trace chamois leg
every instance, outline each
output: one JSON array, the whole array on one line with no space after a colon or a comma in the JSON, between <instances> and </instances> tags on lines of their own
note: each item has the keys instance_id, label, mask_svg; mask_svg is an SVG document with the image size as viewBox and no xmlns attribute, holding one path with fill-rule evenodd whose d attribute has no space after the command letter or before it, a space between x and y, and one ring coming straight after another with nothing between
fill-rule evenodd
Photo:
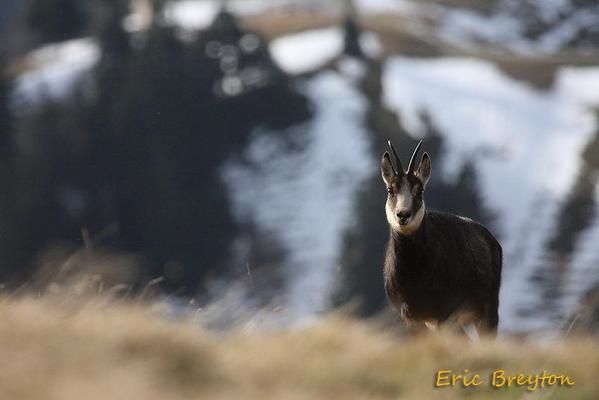
<instances>
[{"instance_id":1,"label":"chamois leg","mask_svg":"<svg viewBox=\"0 0 599 400\"><path fill-rule=\"evenodd\" d=\"M494 336L496 335L499 319L498 310L498 300L491 300L486 306L483 321L483 326L486 332L486 333L490 334Z\"/></svg>"},{"instance_id":2,"label":"chamois leg","mask_svg":"<svg viewBox=\"0 0 599 400\"><path fill-rule=\"evenodd\" d=\"M436 320L430 319L432 320L426 320L424 323L424 324L430 331L435 332L439 330L439 322Z\"/></svg>"},{"instance_id":3,"label":"chamois leg","mask_svg":"<svg viewBox=\"0 0 599 400\"><path fill-rule=\"evenodd\" d=\"M405 319L404 321L408 329L410 336L415 336L435 331L431 322L427 321L418 321Z\"/></svg>"},{"instance_id":4,"label":"chamois leg","mask_svg":"<svg viewBox=\"0 0 599 400\"><path fill-rule=\"evenodd\" d=\"M462 330L471 341L476 343L480 342L480 337L479 332L474 322L470 322L465 325L462 325Z\"/></svg>"},{"instance_id":5,"label":"chamois leg","mask_svg":"<svg viewBox=\"0 0 599 400\"><path fill-rule=\"evenodd\" d=\"M486 327L492 335L496 335L499 321L498 309L499 307L499 300L501 277L501 273L503 261L503 252L500 245L496 244L494 247L493 264L493 270L495 275L495 279L493 287L493 294L486 305L485 316Z\"/></svg>"},{"instance_id":6,"label":"chamois leg","mask_svg":"<svg viewBox=\"0 0 599 400\"><path fill-rule=\"evenodd\" d=\"M480 342L480 335L479 333L481 329L482 320L479 314L473 311L467 310L462 310L456 315L455 319L455 323L456 327L468 337L471 341L476 342Z\"/></svg>"}]
</instances>

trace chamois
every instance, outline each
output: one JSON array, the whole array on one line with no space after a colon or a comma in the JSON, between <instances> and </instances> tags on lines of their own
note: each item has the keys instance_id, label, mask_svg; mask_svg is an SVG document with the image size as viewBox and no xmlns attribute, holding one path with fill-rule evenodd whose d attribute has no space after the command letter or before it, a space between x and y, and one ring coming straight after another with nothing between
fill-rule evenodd
<instances>
[{"instance_id":1,"label":"chamois","mask_svg":"<svg viewBox=\"0 0 599 400\"><path fill-rule=\"evenodd\" d=\"M432 329L438 324L448 321L455 321L470 337L478 335L476 327L495 334L498 323L499 294L502 264L502 248L493 235L482 225L468 218L446 213L426 210L423 197L424 191L431 174L431 159L425 151L417 168L415 163L422 141L415 147L406 172L390 140L388 146L395 156L396 168L392 163L389 152L384 152L381 163L382 177L388 192L385 209L387 220L390 226L390 233L385 260L384 275L384 286L388 298L412 329L425 325Z\"/></svg>"}]
</instances>

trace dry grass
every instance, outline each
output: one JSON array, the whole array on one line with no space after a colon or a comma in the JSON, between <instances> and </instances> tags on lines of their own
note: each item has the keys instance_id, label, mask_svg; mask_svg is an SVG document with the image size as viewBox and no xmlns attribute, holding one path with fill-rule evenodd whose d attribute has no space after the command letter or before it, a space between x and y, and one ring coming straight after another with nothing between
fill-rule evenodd
<instances>
[{"instance_id":1,"label":"dry grass","mask_svg":"<svg viewBox=\"0 0 599 400\"><path fill-rule=\"evenodd\" d=\"M528 398L527 388L491 389L487 383L473 390L461 387L434 389L433 384L435 370L449 368L459 372L466 368L479 373L487 381L489 372L500 367L510 373L536 374L545 369L552 372L569 374L576 382L571 388L540 389L533 393L535 398L568 399L595 399L599 397L599 381L594 377L599 368L599 349L595 340L580 339L541 344L517 341L486 341L475 345L456 337L436 335L409 340L394 337L370 325L331 317L309 328L274 334L249 334L235 333L224 335L204 332L189 322L168 322L159 318L150 308L123 304L100 308L92 302L83 307L66 306L51 300L29 299L3 299L0 305L0 399L90 399L191 399L200 398L223 399L366 399L433 399L453 399Z\"/></svg>"}]
</instances>

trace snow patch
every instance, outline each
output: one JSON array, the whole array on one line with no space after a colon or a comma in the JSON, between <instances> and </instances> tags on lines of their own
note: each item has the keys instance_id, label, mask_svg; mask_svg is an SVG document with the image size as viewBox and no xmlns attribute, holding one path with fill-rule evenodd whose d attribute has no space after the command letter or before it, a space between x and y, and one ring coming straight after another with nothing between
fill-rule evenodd
<instances>
[{"instance_id":1,"label":"snow patch","mask_svg":"<svg viewBox=\"0 0 599 400\"><path fill-rule=\"evenodd\" d=\"M288 73L293 74L298 74L314 70L329 62L341 54L343 47L343 33L341 29L337 27L323 29L306 31L301 33L284 36L273 40L270 44L270 51L272 56L282 69Z\"/></svg>"},{"instance_id":2,"label":"snow patch","mask_svg":"<svg viewBox=\"0 0 599 400\"><path fill-rule=\"evenodd\" d=\"M16 81L13 98L16 111L25 106L36 105L45 100L50 99L54 100L63 98L69 94L74 92L76 88L80 86L82 79L100 59L100 51L95 40L89 38L66 41L58 44L48 45L32 52L27 57L25 63L32 66L32 70L21 75Z\"/></svg>"},{"instance_id":3,"label":"snow patch","mask_svg":"<svg viewBox=\"0 0 599 400\"><path fill-rule=\"evenodd\" d=\"M361 33L359 40L360 46L366 55L372 58L376 58L380 57L383 53L383 46L377 34L369 31L366 31Z\"/></svg>"},{"instance_id":4,"label":"snow patch","mask_svg":"<svg viewBox=\"0 0 599 400\"><path fill-rule=\"evenodd\" d=\"M205 29L213 22L215 17L219 11L222 3L220 2L205 0L200 1L186 0L167 3L164 9L164 18L169 24L176 25L185 29Z\"/></svg>"},{"instance_id":5,"label":"snow patch","mask_svg":"<svg viewBox=\"0 0 599 400\"><path fill-rule=\"evenodd\" d=\"M577 10L570 16L563 21L555 24L555 27L542 35L539 40L539 47L542 51L549 52L555 52L568 45L569 42L576 38L580 31L586 29L591 29L597 26L599 19L599 5L592 10L586 9Z\"/></svg>"},{"instance_id":6,"label":"snow patch","mask_svg":"<svg viewBox=\"0 0 599 400\"><path fill-rule=\"evenodd\" d=\"M522 27L519 21L508 15L496 14L489 16L483 16L468 10L446 10L443 15L437 35L455 45L462 46L466 45L471 46L476 45L483 41L491 43L508 45L512 50L525 51L529 51L530 46L522 37Z\"/></svg>"}]
</instances>

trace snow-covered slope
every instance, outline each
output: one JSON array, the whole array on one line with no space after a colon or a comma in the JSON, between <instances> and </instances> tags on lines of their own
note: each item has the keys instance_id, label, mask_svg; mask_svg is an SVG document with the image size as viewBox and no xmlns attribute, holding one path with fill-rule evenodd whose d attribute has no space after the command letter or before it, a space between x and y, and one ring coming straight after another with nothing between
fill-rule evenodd
<instances>
[{"instance_id":1,"label":"snow-covered slope","mask_svg":"<svg viewBox=\"0 0 599 400\"><path fill-rule=\"evenodd\" d=\"M333 72L323 72L307 82L304 91L316 107L315 118L304 126L295 128L288 134L305 138L307 145L300 153L287 151L282 137L257 133L245 156L257 169L249 169L238 164L230 164L226 170L225 176L233 196L234 209L242 220L250 216L266 231L273 232L289 252L285 267L288 285L286 310L298 321L324 310L329 299L330 289L344 230L351 221L350 213L352 209L354 196L361 183L375 166L369 151L369 134L362 126L367 104L362 95L355 89L353 77Z\"/></svg>"},{"instance_id":2,"label":"snow-covered slope","mask_svg":"<svg viewBox=\"0 0 599 400\"><path fill-rule=\"evenodd\" d=\"M504 278L501 296L501 313L504 329L517 330L538 327L547 321L519 317L519 307L532 302L537 294L528 278L543 257L543 245L556 228L558 207L570 189L581 162L578 156L597 128L592 108L599 105L599 68L564 68L559 71L555 86L548 92L535 90L502 74L496 67L487 62L468 59L419 60L397 57L387 62L384 77L384 99L388 106L401 113L402 120L410 131L419 132L419 111L426 110L443 135L447 146L445 162L441 169L445 179L452 179L466 159L475 160L483 196L488 206L498 214L497 222L504 251ZM599 251L585 242L581 246L589 251L584 257L598 257ZM586 288L579 287L579 294Z\"/></svg>"},{"instance_id":3,"label":"snow-covered slope","mask_svg":"<svg viewBox=\"0 0 599 400\"><path fill-rule=\"evenodd\" d=\"M461 47L487 45L521 53L552 53L564 48L573 48L589 52L596 52L596 44L599 40L597 29L599 25L599 4L593 1L567 0L535 0L529 1L507 0L499 0L491 4L485 14L464 2L464 7L449 7L444 2L408 0L357 0L356 4L362 13L395 13L406 17L408 28L418 35L424 32L435 35L442 40ZM595 45L589 42L589 36L595 36Z\"/></svg>"}]
</instances>

